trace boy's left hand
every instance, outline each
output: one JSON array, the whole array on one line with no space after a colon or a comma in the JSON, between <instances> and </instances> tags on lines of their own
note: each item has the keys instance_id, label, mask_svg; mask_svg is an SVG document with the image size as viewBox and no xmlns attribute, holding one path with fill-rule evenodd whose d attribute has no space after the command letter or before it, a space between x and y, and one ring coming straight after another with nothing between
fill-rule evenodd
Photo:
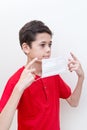
<instances>
[{"instance_id":1,"label":"boy's left hand","mask_svg":"<svg viewBox=\"0 0 87 130\"><path fill-rule=\"evenodd\" d=\"M68 60L69 62L68 63L68 67L70 72L75 71L77 73L78 77L84 77L84 73L81 65L79 61L76 56L72 53L70 53L72 57L73 58Z\"/></svg>"}]
</instances>

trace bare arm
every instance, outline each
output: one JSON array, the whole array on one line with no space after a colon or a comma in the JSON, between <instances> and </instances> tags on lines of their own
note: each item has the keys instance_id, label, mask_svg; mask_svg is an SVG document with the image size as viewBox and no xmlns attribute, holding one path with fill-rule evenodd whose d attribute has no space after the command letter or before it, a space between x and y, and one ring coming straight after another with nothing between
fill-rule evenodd
<instances>
[{"instance_id":1,"label":"bare arm","mask_svg":"<svg viewBox=\"0 0 87 130\"><path fill-rule=\"evenodd\" d=\"M78 106L81 95L83 82L84 80L84 73L81 65L78 59L71 53L71 55L73 59L69 59L69 64L68 65L70 71L72 71L70 72L75 71L78 77L78 80L76 86L74 90L69 98L67 98L67 102L73 107L74 107Z\"/></svg>"},{"instance_id":2,"label":"bare arm","mask_svg":"<svg viewBox=\"0 0 87 130\"><path fill-rule=\"evenodd\" d=\"M26 66L21 75L19 80L14 89L7 103L4 108L0 114L0 130L8 130L10 128L11 124L12 121L17 107L19 101L24 91L27 87L28 86L34 81L34 77L33 73L35 72L35 69L30 69L32 64L37 60L35 59L33 60Z\"/></svg>"}]
</instances>

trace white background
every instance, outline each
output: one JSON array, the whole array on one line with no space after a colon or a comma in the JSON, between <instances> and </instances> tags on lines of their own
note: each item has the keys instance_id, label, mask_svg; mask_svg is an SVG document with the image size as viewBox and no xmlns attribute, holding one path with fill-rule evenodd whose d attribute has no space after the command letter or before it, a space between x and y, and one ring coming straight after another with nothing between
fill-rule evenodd
<instances>
[{"instance_id":1,"label":"white background","mask_svg":"<svg viewBox=\"0 0 87 130\"><path fill-rule=\"evenodd\" d=\"M85 73L85 80L83 85L83 89L81 99L78 107L76 108L72 108L67 104L65 100L61 100L61 130L87 130L87 57L87 25L87 1L85 0L42 0L13 0L15 1L10 0L6 1L7 0L0 0L0 97L2 93L5 85L9 77L20 67L25 64L26 60L26 56L23 53L20 47L19 42L18 33L20 28L28 21L36 19L41 20L49 26L52 30L54 34L53 39L53 51L52 55L55 56L61 55L65 55L68 57L71 50L77 57L78 57L81 62L82 65ZM63 77L66 82L70 85L73 90L74 88L76 83L77 77L75 73L65 72L67 73L62 74ZM16 130L17 123L16 122L16 113L10 130Z\"/></svg>"}]
</instances>

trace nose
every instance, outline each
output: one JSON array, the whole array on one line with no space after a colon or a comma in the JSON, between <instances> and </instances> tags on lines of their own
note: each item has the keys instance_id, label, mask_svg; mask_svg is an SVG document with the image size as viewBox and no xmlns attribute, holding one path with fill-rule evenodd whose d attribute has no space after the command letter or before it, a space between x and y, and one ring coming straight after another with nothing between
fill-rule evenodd
<instances>
[{"instance_id":1,"label":"nose","mask_svg":"<svg viewBox=\"0 0 87 130\"><path fill-rule=\"evenodd\" d=\"M46 46L45 50L47 51L45 52L50 52L51 50L52 49L48 46Z\"/></svg>"}]
</instances>

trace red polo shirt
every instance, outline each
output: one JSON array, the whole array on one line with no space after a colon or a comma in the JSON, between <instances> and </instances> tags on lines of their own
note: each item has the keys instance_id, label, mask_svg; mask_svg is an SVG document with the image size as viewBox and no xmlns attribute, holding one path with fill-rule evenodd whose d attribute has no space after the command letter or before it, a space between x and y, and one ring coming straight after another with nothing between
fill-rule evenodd
<instances>
[{"instance_id":1,"label":"red polo shirt","mask_svg":"<svg viewBox=\"0 0 87 130\"><path fill-rule=\"evenodd\" d=\"M31 86L30 86L26 89L25 90L19 102L18 109L18 130L60 130L60 103L59 98L64 98L64 99L69 97L71 93L71 89L69 87L62 79L59 75L55 75L57 76L53 76L37 80L38 81L33 82ZM12 92L12 91L20 76L22 71L23 71L24 67L22 67L9 79L7 83L1 99L0 104L0 111L2 111ZM39 78L37 75L36 79Z\"/></svg>"}]
</instances>

